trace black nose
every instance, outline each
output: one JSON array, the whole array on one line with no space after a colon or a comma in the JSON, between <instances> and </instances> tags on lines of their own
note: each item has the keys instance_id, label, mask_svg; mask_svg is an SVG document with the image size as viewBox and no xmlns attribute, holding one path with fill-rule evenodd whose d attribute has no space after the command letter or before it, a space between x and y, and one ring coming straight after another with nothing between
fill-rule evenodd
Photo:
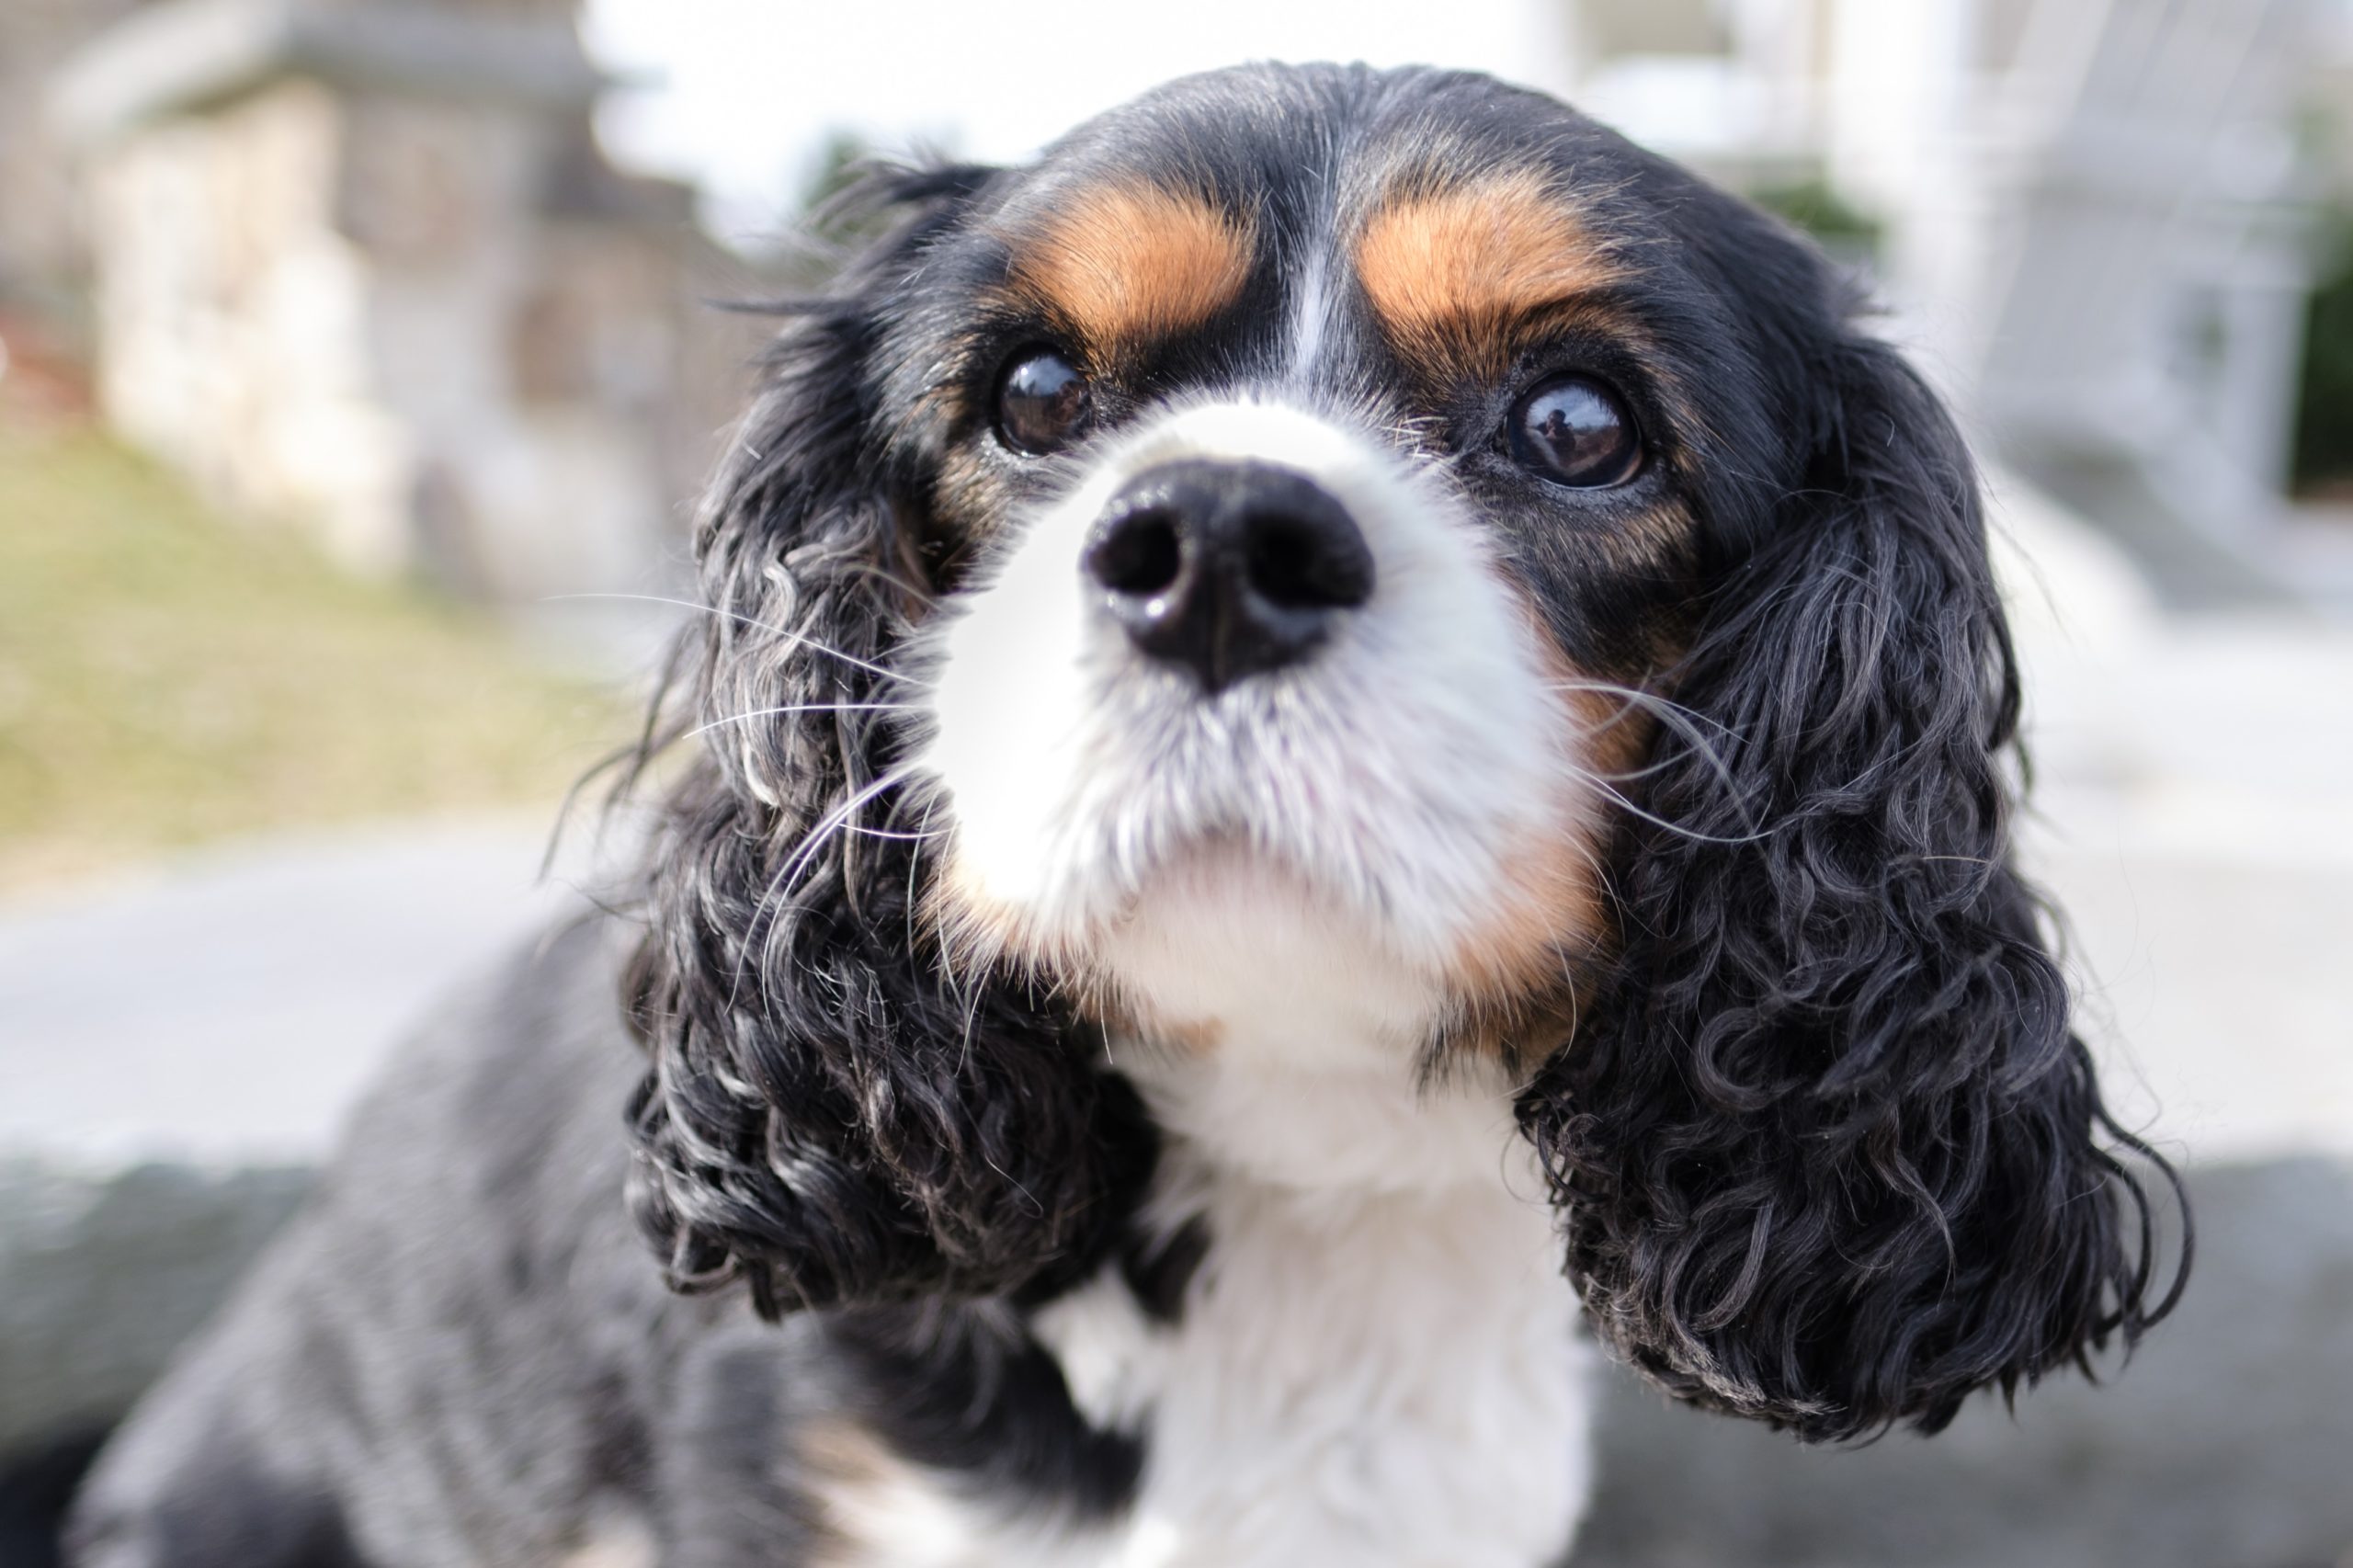
<instances>
[{"instance_id":1,"label":"black nose","mask_svg":"<svg viewBox=\"0 0 2353 1568\"><path fill-rule=\"evenodd\" d=\"M1207 693L1299 660L1326 637L1336 612L1364 605L1375 586L1374 561L1360 530L1338 501L1297 472L1261 463L1196 460L1167 464L1138 475L1115 494L1093 529L1082 561L1086 574L1108 591L1109 606L1135 645L1149 655L1191 671Z\"/></svg>"}]
</instances>

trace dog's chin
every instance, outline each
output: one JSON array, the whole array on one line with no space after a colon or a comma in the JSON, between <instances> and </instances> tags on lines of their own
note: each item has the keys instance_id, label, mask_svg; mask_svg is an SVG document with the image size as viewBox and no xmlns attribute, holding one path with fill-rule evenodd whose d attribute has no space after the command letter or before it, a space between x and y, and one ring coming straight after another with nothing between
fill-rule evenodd
<instances>
[{"instance_id":1,"label":"dog's chin","mask_svg":"<svg viewBox=\"0 0 2353 1568\"><path fill-rule=\"evenodd\" d=\"M1417 1050L1466 1006L1460 955L1475 945L1476 932L1449 930L1392 917L1381 889L1365 884L1360 869L1315 867L1254 844L1242 833L1212 832L1169 845L1102 899L1075 899L1058 914L992 897L953 866L941 883L943 924L969 957L1012 965L1049 978L1095 1014L1140 1037L1193 1047L1247 1034L1281 1048L1302 1066L1327 1053L1336 1066L1372 1051L1388 1060Z\"/></svg>"},{"instance_id":2,"label":"dog's chin","mask_svg":"<svg viewBox=\"0 0 2353 1568\"><path fill-rule=\"evenodd\" d=\"M1249 1031L1280 1042L1288 1053L1409 1049L1426 1040L1446 1003L1446 988L1428 954L1415 951L1413 938L1338 875L1287 862L1236 837L1216 836L1183 847L1150 869L1133 898L1086 943L1083 961L1097 987L1142 1031L1185 1042Z\"/></svg>"}]
</instances>

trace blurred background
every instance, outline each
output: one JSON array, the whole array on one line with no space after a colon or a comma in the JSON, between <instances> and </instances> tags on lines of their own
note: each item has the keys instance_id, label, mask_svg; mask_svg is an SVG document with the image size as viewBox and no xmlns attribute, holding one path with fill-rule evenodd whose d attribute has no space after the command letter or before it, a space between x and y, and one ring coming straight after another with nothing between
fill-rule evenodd
<instances>
[{"instance_id":1,"label":"blurred background","mask_svg":"<svg viewBox=\"0 0 2353 1568\"><path fill-rule=\"evenodd\" d=\"M299 1196L354 1089L432 992L597 882L593 831L540 864L565 786L628 733L637 686L681 608L690 496L747 379L762 324L710 307L812 281L796 220L859 153L922 148L1006 160L1165 76L1256 57L1462 64L1547 89L1780 212L1877 283L1886 326L1959 405L1993 472L2001 563L2026 660L2038 790L2025 855L2064 907L2083 1011L2132 1122L2192 1165L2202 1264L2182 1312L2115 1381L1975 1406L1946 1437L1824 1454L1617 1389L1584 1564L2353 1566L2353 0L1449 0L1441 6L1192 0L1183 7L703 0L0 0L0 1565L49 1562L48 1524L92 1447Z\"/></svg>"}]
</instances>

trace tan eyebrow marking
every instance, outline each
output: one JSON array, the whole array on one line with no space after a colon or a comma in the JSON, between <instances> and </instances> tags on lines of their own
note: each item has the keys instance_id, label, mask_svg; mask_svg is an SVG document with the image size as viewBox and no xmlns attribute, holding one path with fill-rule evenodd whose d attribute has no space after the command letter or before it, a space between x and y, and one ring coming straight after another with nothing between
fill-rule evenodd
<instances>
[{"instance_id":1,"label":"tan eyebrow marking","mask_svg":"<svg viewBox=\"0 0 2353 1568\"><path fill-rule=\"evenodd\" d=\"M1368 221L1354 252L1358 278L1393 347L1433 374L1463 369L1498 375L1511 361L1511 327L1537 312L1619 281L1624 274L1574 211L1537 172L1521 169L1443 189L1414 188L1389 199Z\"/></svg>"},{"instance_id":2,"label":"tan eyebrow marking","mask_svg":"<svg viewBox=\"0 0 2353 1568\"><path fill-rule=\"evenodd\" d=\"M1151 184L1113 184L1083 192L1016 255L1015 281L1065 317L1089 346L1107 355L1197 326L1233 301L1248 280L1256 253L1255 223L1246 216L1231 214L1200 194L1172 191Z\"/></svg>"}]
</instances>

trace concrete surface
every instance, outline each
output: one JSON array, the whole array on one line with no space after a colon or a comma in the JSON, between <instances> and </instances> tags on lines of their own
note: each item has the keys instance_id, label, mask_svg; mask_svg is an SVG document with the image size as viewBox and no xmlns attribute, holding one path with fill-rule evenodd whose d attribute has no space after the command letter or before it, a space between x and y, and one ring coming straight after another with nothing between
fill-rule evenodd
<instances>
[{"instance_id":1,"label":"concrete surface","mask_svg":"<svg viewBox=\"0 0 2353 1568\"><path fill-rule=\"evenodd\" d=\"M2006 482L1996 486L1997 550L2023 671L2036 789L2019 828L2021 859L2063 912L2081 1027L2100 1051L2110 1092L2131 1124L2152 1131L2169 1150L2206 1160L2274 1157L2317 1150L2353 1155L2353 625L2278 609L2260 615L2168 617L2117 549L2030 492Z\"/></svg>"},{"instance_id":2,"label":"concrete surface","mask_svg":"<svg viewBox=\"0 0 2353 1568\"><path fill-rule=\"evenodd\" d=\"M0 1462L111 1421L157 1371L295 1202L358 1091L425 1001L526 934L582 903L593 846L577 839L544 881L545 821L499 818L400 824L229 845L159 869L147 876L0 913Z\"/></svg>"},{"instance_id":3,"label":"concrete surface","mask_svg":"<svg viewBox=\"0 0 2353 1568\"><path fill-rule=\"evenodd\" d=\"M165 1160L210 1166L314 1160L326 1150L342 1110L407 1020L458 974L579 899L571 861L549 882L538 878L548 824L538 816L423 823L279 837L223 846L165 867L146 879L0 911L0 1153L109 1165Z\"/></svg>"},{"instance_id":4,"label":"concrete surface","mask_svg":"<svg viewBox=\"0 0 2353 1568\"><path fill-rule=\"evenodd\" d=\"M135 1400L179 1343L202 1324L218 1301L308 1188L311 1172L303 1166L253 1166L218 1172L159 1164L81 1173L20 1157L0 1166L0 1460L103 1429Z\"/></svg>"}]
</instances>

